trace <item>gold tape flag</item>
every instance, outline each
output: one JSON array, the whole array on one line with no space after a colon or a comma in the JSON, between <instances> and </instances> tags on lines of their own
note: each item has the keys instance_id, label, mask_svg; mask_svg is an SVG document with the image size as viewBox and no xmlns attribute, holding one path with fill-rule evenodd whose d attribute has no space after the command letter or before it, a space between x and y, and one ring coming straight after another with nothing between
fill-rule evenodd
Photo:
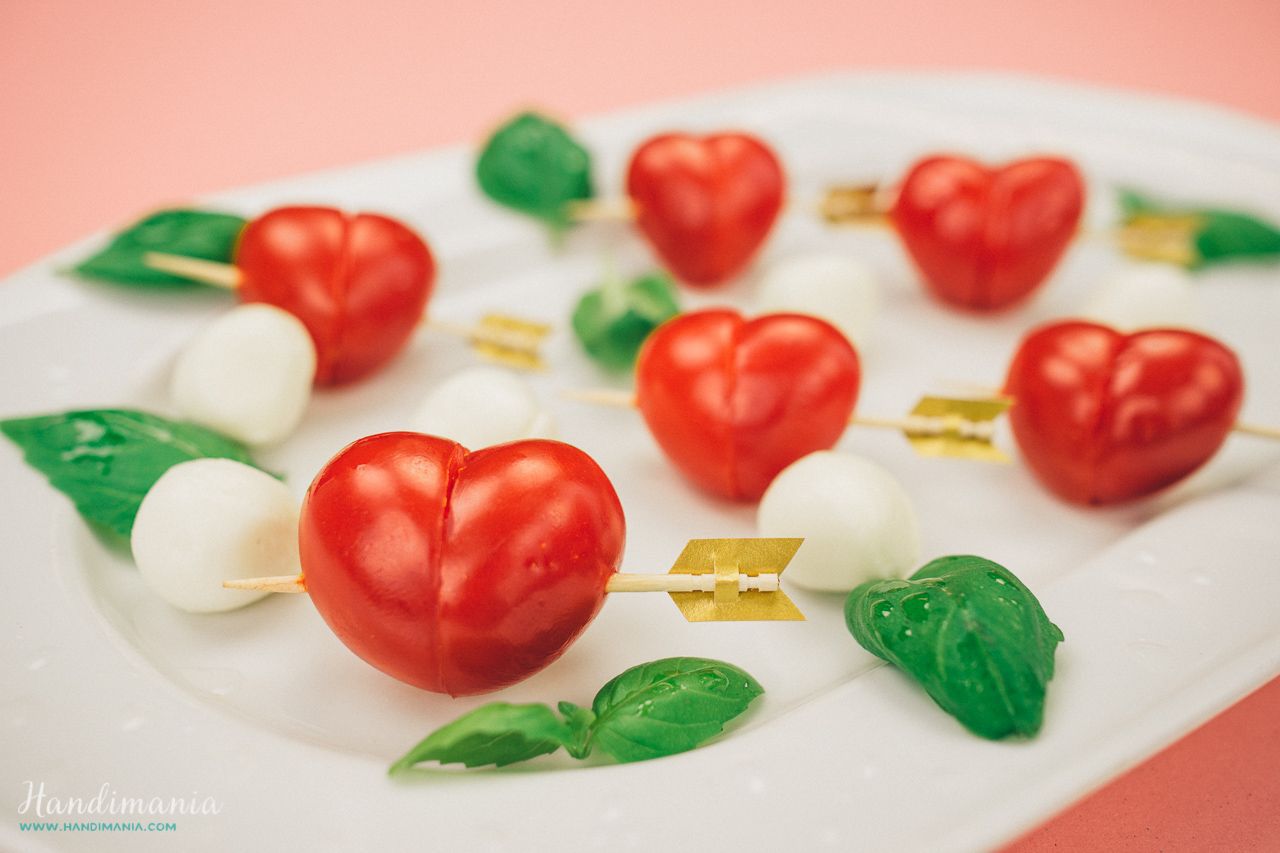
<instances>
[{"instance_id":1,"label":"gold tape flag","mask_svg":"<svg viewBox=\"0 0 1280 853\"><path fill-rule=\"evenodd\" d=\"M533 322L502 314L490 314L483 317L477 325L476 334L472 339L472 348L482 358L516 368L528 370L542 370L547 368L540 351L543 340L549 335L552 329L550 325Z\"/></svg>"},{"instance_id":2,"label":"gold tape flag","mask_svg":"<svg viewBox=\"0 0 1280 853\"><path fill-rule=\"evenodd\" d=\"M911 412L903 431L916 453L924 456L956 458L1004 463L1011 462L1010 457L993 443L995 432L995 420L1008 409L1012 402L1010 398L964 399L927 396L919 401Z\"/></svg>"},{"instance_id":3,"label":"gold tape flag","mask_svg":"<svg viewBox=\"0 0 1280 853\"><path fill-rule=\"evenodd\" d=\"M764 592L757 590L739 591L739 575L781 574L803 542L802 538L725 538L721 539L694 539L689 541L670 569L671 574L715 574L715 592L674 592L668 594L688 621L763 621L804 620L804 615L782 590Z\"/></svg>"}]
</instances>

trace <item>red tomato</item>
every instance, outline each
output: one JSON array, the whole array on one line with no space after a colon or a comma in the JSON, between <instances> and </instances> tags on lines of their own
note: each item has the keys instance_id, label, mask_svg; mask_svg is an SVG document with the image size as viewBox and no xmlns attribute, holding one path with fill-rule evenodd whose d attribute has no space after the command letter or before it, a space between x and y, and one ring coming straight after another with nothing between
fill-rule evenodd
<instances>
[{"instance_id":1,"label":"red tomato","mask_svg":"<svg viewBox=\"0 0 1280 853\"><path fill-rule=\"evenodd\" d=\"M890 216L930 291L944 302L981 312L1006 307L1026 297L1047 278L1075 236L1084 203L1084 182L1075 167L1066 160L1050 158L1024 159L993 170L966 158L935 156L920 161L907 173Z\"/></svg>"},{"instance_id":2,"label":"red tomato","mask_svg":"<svg viewBox=\"0 0 1280 853\"><path fill-rule=\"evenodd\" d=\"M712 494L739 500L757 500L777 474L790 463L814 451L830 448L843 435L857 398L860 376L857 352L837 329L817 318L793 314L770 314L748 321L732 310L706 310L679 315L663 324L644 343L637 362L637 404L658 444L672 461L696 485Z\"/></svg>"},{"instance_id":3,"label":"red tomato","mask_svg":"<svg viewBox=\"0 0 1280 853\"><path fill-rule=\"evenodd\" d=\"M1011 364L1005 390L1015 401L1009 413L1014 435L1031 469L1050 490L1071 503L1110 504L1144 497L1187 476L1213 456L1231 430L1243 398L1243 379L1237 357L1220 342L1190 331L1152 330L1126 335L1097 324L1069 320L1041 327L1023 340Z\"/></svg>"},{"instance_id":4,"label":"red tomato","mask_svg":"<svg viewBox=\"0 0 1280 853\"><path fill-rule=\"evenodd\" d=\"M336 209L320 207L287 207L275 209L249 223L240 240L235 261L241 273L240 297L246 302L267 302L295 314L308 328L316 345L318 357L316 383L335 384L355 380L379 368L402 350L420 322L433 287L435 265L428 247L415 232L395 220L377 214L348 214Z\"/></svg>"},{"instance_id":5,"label":"red tomato","mask_svg":"<svg viewBox=\"0 0 1280 853\"><path fill-rule=\"evenodd\" d=\"M558 658L594 617L604 601L606 583L621 561L626 533L622 508L607 477L590 457L572 446L548 440L520 441L472 452L449 440L400 431L362 438L337 454L315 478L303 503L300 524L300 557L310 598L335 634L357 655L393 677L425 689L457 696L488 692L525 679Z\"/></svg>"},{"instance_id":6,"label":"red tomato","mask_svg":"<svg viewBox=\"0 0 1280 853\"><path fill-rule=\"evenodd\" d=\"M636 224L651 242L657 254L676 277L691 285L705 286L724 282L743 270L764 242L782 206L785 179L778 159L767 145L754 137L736 132L699 137L680 134L659 135L645 142L633 155L627 175L627 190L636 208Z\"/></svg>"}]
</instances>

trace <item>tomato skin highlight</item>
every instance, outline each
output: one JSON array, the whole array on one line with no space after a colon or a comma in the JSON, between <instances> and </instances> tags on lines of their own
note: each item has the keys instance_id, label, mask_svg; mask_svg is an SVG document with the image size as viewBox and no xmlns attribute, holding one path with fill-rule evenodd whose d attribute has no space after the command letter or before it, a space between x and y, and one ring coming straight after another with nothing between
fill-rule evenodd
<instances>
[{"instance_id":1,"label":"tomato skin highlight","mask_svg":"<svg viewBox=\"0 0 1280 853\"><path fill-rule=\"evenodd\" d=\"M627 191L636 209L636 225L647 238L662 261L678 279L697 288L719 285L742 272L761 248L781 209L785 186L784 172L775 153L761 140L743 133L720 133L701 137L673 133L656 136L643 143L632 156L627 175Z\"/></svg>"},{"instance_id":2,"label":"tomato skin highlight","mask_svg":"<svg viewBox=\"0 0 1280 853\"><path fill-rule=\"evenodd\" d=\"M310 332L317 349L317 385L333 385L357 380L377 370L404 349L421 320L434 286L435 262L427 245L414 231L394 219L371 213L350 214L328 207L284 207L270 211L247 224L237 248L236 264L241 274L240 296L243 301L271 303L299 317Z\"/></svg>"},{"instance_id":3,"label":"tomato skin highlight","mask_svg":"<svg viewBox=\"0 0 1280 853\"><path fill-rule=\"evenodd\" d=\"M662 325L646 340L637 361L637 404L656 441L677 468L699 488L714 495L740 501L756 501L780 471L801 456L835 445L846 428L858 395L861 373L856 350L839 331L821 319L797 314L770 314L746 321L737 311L713 309L681 314Z\"/></svg>"},{"instance_id":4,"label":"tomato skin highlight","mask_svg":"<svg viewBox=\"0 0 1280 853\"><path fill-rule=\"evenodd\" d=\"M1015 399L1009 413L1015 438L1032 471L1053 493L1074 504L1097 505L1120 503L1148 496L1188 476L1212 457L1230 433L1243 400L1244 379L1234 352L1212 338L1185 330L1148 330L1126 335L1100 324L1067 320L1035 329L1022 342L1010 365L1004 392Z\"/></svg>"},{"instance_id":5,"label":"tomato skin highlight","mask_svg":"<svg viewBox=\"0 0 1280 853\"><path fill-rule=\"evenodd\" d=\"M621 506L608 478L588 455L570 445L548 440L517 441L472 452L447 439L399 431L362 438L338 453L317 476L304 499L300 523L300 555L310 598L334 633L358 656L393 677L426 690L458 696L489 692L525 679L557 659L592 620L603 604L608 580L621 564L626 527Z\"/></svg>"},{"instance_id":6,"label":"tomato skin highlight","mask_svg":"<svg viewBox=\"0 0 1280 853\"><path fill-rule=\"evenodd\" d=\"M1071 161L1047 157L1023 159L994 169L961 157L936 156L920 160L908 171L889 216L929 291L944 303L975 311L990 311L1009 307L1029 297L1049 276L1076 235L1085 202L1084 180Z\"/></svg>"}]
</instances>

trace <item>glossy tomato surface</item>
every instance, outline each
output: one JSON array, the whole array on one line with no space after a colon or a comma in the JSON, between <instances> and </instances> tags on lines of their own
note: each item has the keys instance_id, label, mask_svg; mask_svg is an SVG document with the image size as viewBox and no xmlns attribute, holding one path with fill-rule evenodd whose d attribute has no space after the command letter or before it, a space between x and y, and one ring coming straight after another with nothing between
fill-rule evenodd
<instances>
[{"instance_id":1,"label":"glossy tomato surface","mask_svg":"<svg viewBox=\"0 0 1280 853\"><path fill-rule=\"evenodd\" d=\"M891 212L892 220L930 292L946 303L979 311L1005 308L1027 297L1048 277L1075 236L1084 204L1084 181L1073 164L1066 160L1042 157L1020 160L995 169L960 157L934 156L915 163L903 182Z\"/></svg>"},{"instance_id":2,"label":"glossy tomato surface","mask_svg":"<svg viewBox=\"0 0 1280 853\"><path fill-rule=\"evenodd\" d=\"M730 280L745 268L763 244L782 206L785 184L782 168L772 149L755 137L739 133L723 133L700 137L681 134L663 134L646 141L633 155L627 175L627 191L636 208L636 222L670 272L689 285L708 286Z\"/></svg>"},{"instance_id":3,"label":"glossy tomato surface","mask_svg":"<svg viewBox=\"0 0 1280 853\"><path fill-rule=\"evenodd\" d=\"M1110 504L1141 498L1179 481L1212 457L1231 430L1244 396L1241 368L1233 352L1212 338L1183 330L1150 330L1127 335L1094 323L1070 320L1042 327L1024 338L1010 366L1005 391L1015 399L1009 414L1014 435L1028 464L1043 483L1061 498L1080 504Z\"/></svg>"},{"instance_id":4,"label":"glossy tomato surface","mask_svg":"<svg viewBox=\"0 0 1280 853\"><path fill-rule=\"evenodd\" d=\"M757 500L781 469L806 454L833 446L845 430L859 393L860 371L857 352L841 333L821 319L795 314L771 314L748 320L732 310L706 310L682 314L661 325L645 342L637 363L637 403L656 441L679 470L700 488L719 496L739 500Z\"/></svg>"},{"instance_id":5,"label":"glossy tomato surface","mask_svg":"<svg viewBox=\"0 0 1280 853\"><path fill-rule=\"evenodd\" d=\"M317 348L317 384L337 384L361 378L379 368L402 350L421 320L434 283L435 263L427 246L416 233L398 221L376 214L352 214L326 207L287 207L275 209L249 223L240 240L235 261L241 273L240 297L246 302L267 302L295 314L309 330Z\"/></svg>"},{"instance_id":6,"label":"glossy tomato surface","mask_svg":"<svg viewBox=\"0 0 1280 853\"><path fill-rule=\"evenodd\" d=\"M525 679L558 658L600 610L607 582L621 562L625 535L623 511L609 479L589 456L568 444L544 440L519 441L471 452L452 441L416 433L377 434L357 441L336 455L315 478L304 500L300 523L300 553L306 585L315 605L336 636L365 661L400 680L434 692L465 695L491 691Z\"/></svg>"}]
</instances>

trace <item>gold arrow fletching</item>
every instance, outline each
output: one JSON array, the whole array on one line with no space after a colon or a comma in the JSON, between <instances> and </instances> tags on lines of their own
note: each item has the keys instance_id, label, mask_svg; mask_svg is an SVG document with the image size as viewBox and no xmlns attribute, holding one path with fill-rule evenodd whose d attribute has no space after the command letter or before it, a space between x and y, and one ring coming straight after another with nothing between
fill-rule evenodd
<instances>
[{"instance_id":1,"label":"gold arrow fletching","mask_svg":"<svg viewBox=\"0 0 1280 853\"><path fill-rule=\"evenodd\" d=\"M887 211L890 205L886 203L884 188L876 184L831 186L820 200L819 211L824 220L830 224L839 225L883 225L888 223Z\"/></svg>"},{"instance_id":2,"label":"gold arrow fletching","mask_svg":"<svg viewBox=\"0 0 1280 853\"><path fill-rule=\"evenodd\" d=\"M668 574L715 574L714 592L673 592L668 594L687 620L693 622L718 621L767 621L804 620L804 615L783 591L740 590L740 575L781 574L803 542L802 538L724 538L690 540L672 566Z\"/></svg>"},{"instance_id":3,"label":"gold arrow fletching","mask_svg":"<svg viewBox=\"0 0 1280 853\"><path fill-rule=\"evenodd\" d=\"M956 458L1005 463L1012 461L1006 453L994 445L995 429L994 421L1008 409L1012 402L1010 398L966 399L926 396L917 403L903 425L903 431L916 453L923 456Z\"/></svg>"},{"instance_id":4,"label":"gold arrow fletching","mask_svg":"<svg viewBox=\"0 0 1280 853\"><path fill-rule=\"evenodd\" d=\"M1151 213L1132 216L1115 231L1115 238L1121 250L1128 255L1140 260L1170 263L1186 267L1194 266L1200 259L1196 246L1196 236L1204 226L1203 217L1192 214L1181 214Z\"/></svg>"},{"instance_id":5,"label":"gold arrow fletching","mask_svg":"<svg viewBox=\"0 0 1280 853\"><path fill-rule=\"evenodd\" d=\"M524 370L544 370L546 366L540 351L542 343L552 330L552 326L501 314L487 314L477 324L471 337L472 347L479 356L487 360Z\"/></svg>"}]
</instances>

